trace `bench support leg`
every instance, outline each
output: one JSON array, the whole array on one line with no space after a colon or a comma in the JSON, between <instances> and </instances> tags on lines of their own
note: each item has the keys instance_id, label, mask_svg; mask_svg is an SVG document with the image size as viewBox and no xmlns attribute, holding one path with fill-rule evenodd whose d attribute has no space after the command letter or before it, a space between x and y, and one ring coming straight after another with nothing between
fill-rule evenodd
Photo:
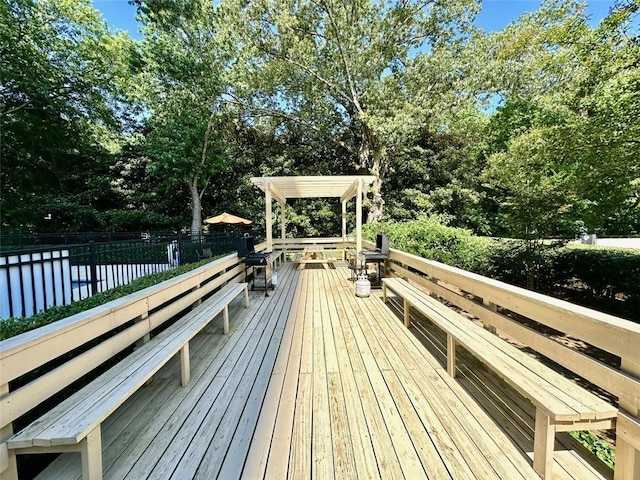
<instances>
[{"instance_id":1,"label":"bench support leg","mask_svg":"<svg viewBox=\"0 0 640 480\"><path fill-rule=\"evenodd\" d=\"M640 451L635 450L634 446L627 442L619 436L616 442L616 461L614 475L614 480L637 480L640 476Z\"/></svg>"},{"instance_id":2,"label":"bench support leg","mask_svg":"<svg viewBox=\"0 0 640 480\"><path fill-rule=\"evenodd\" d=\"M228 306L225 306L223 310L223 330L225 335L228 334L229 330L229 317Z\"/></svg>"},{"instance_id":3,"label":"bench support leg","mask_svg":"<svg viewBox=\"0 0 640 480\"><path fill-rule=\"evenodd\" d=\"M83 480L98 480L102 479L102 462L101 439L101 431L100 426L98 426L84 438L80 444L83 478Z\"/></svg>"},{"instance_id":4,"label":"bench support leg","mask_svg":"<svg viewBox=\"0 0 640 480\"><path fill-rule=\"evenodd\" d=\"M248 286L245 286L244 290L245 308L249 308L249 301L248 290Z\"/></svg>"},{"instance_id":5,"label":"bench support leg","mask_svg":"<svg viewBox=\"0 0 640 480\"><path fill-rule=\"evenodd\" d=\"M181 384L183 387L188 385L190 381L190 362L189 343L187 341L180 351L181 361Z\"/></svg>"},{"instance_id":6,"label":"bench support leg","mask_svg":"<svg viewBox=\"0 0 640 480\"><path fill-rule=\"evenodd\" d=\"M539 407L536 411L534 442L534 451L533 466L535 471L544 479L552 479L553 458L555 438L555 427L552 425L550 417L543 412Z\"/></svg>"},{"instance_id":7,"label":"bench support leg","mask_svg":"<svg viewBox=\"0 0 640 480\"><path fill-rule=\"evenodd\" d=\"M16 457L14 450L9 450L6 443L2 443L0 446L0 479L5 480L18 480L18 475Z\"/></svg>"},{"instance_id":8,"label":"bench support leg","mask_svg":"<svg viewBox=\"0 0 640 480\"><path fill-rule=\"evenodd\" d=\"M404 312L404 326L408 328L410 327L410 306L409 302L405 299L403 300Z\"/></svg>"},{"instance_id":9,"label":"bench support leg","mask_svg":"<svg viewBox=\"0 0 640 480\"><path fill-rule=\"evenodd\" d=\"M6 441L13 433L13 423L8 424L0 429L0 439L3 441L0 444L0 480L18 480L18 475L16 457L14 450L9 450ZM0 397L9 394L9 387L8 383L0 384Z\"/></svg>"},{"instance_id":10,"label":"bench support leg","mask_svg":"<svg viewBox=\"0 0 640 480\"><path fill-rule=\"evenodd\" d=\"M383 283L382 289L383 297L383 302L386 303L387 303L388 300L387 295L387 288L386 283Z\"/></svg>"},{"instance_id":11,"label":"bench support leg","mask_svg":"<svg viewBox=\"0 0 640 480\"><path fill-rule=\"evenodd\" d=\"M447 372L452 378L456 378L456 349L457 343L455 339L451 335L447 335Z\"/></svg>"}]
</instances>

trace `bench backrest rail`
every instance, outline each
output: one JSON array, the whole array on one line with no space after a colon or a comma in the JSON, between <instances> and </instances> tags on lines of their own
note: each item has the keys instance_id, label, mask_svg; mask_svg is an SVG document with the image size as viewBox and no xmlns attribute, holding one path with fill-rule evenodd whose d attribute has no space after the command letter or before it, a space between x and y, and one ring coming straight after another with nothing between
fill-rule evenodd
<instances>
[{"instance_id":1,"label":"bench backrest rail","mask_svg":"<svg viewBox=\"0 0 640 480\"><path fill-rule=\"evenodd\" d=\"M147 335L165 322L189 308L199 299L208 294L216 288L237 276L240 272L238 267L207 283L200 289L196 289L172 303L141 320L133 323L130 327L99 344L75 358L71 359L56 369L38 378L17 390L7 395L0 400L0 425L6 425L25 413L42 401L78 379L111 358L114 354L123 350ZM20 371L17 364L13 360L14 370ZM118 319L117 324L122 324L122 319ZM91 340L87 338L84 343Z\"/></svg>"},{"instance_id":2,"label":"bench backrest rail","mask_svg":"<svg viewBox=\"0 0 640 480\"><path fill-rule=\"evenodd\" d=\"M515 321L504 314L495 311L483 304L479 303L419 276L399 266L394 267L395 272L421 285L439 297L461 308L471 314L483 320L485 324L493 326L505 334L534 349L539 353L555 361L563 366L607 391L613 393L620 398L632 402L640 402L640 378L619 369L615 369L595 358L568 347L553 338L543 335L524 324Z\"/></svg>"},{"instance_id":3,"label":"bench backrest rail","mask_svg":"<svg viewBox=\"0 0 640 480\"><path fill-rule=\"evenodd\" d=\"M403 298L405 325L410 308L419 311L447 335L447 371L452 377L456 377L456 346L461 345L526 398L536 406L534 434L534 469L544 478L552 478L555 437L557 432L576 430L614 429L618 409L584 389L492 333L459 314L416 286L400 278L384 278L383 283L383 299L387 301L388 289Z\"/></svg>"}]
</instances>

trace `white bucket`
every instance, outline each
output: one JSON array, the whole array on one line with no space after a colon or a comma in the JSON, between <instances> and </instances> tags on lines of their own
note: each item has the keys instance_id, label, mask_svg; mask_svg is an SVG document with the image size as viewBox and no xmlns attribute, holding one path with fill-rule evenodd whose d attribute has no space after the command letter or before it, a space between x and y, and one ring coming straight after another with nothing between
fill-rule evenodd
<instances>
[{"instance_id":1,"label":"white bucket","mask_svg":"<svg viewBox=\"0 0 640 480\"><path fill-rule=\"evenodd\" d=\"M273 271L271 281L273 289L274 288L277 286L278 282L278 280L277 271Z\"/></svg>"},{"instance_id":2,"label":"white bucket","mask_svg":"<svg viewBox=\"0 0 640 480\"><path fill-rule=\"evenodd\" d=\"M367 277L359 277L355 283L356 287L356 296L361 297L369 297L371 289L371 284Z\"/></svg>"}]
</instances>

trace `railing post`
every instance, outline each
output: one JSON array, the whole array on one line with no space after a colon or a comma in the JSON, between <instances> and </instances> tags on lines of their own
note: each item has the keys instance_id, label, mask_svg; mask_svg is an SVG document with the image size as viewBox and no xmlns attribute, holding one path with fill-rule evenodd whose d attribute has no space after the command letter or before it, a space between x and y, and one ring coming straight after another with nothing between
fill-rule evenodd
<instances>
[{"instance_id":1,"label":"railing post","mask_svg":"<svg viewBox=\"0 0 640 480\"><path fill-rule=\"evenodd\" d=\"M498 333L497 332L496 327L489 322L489 321L483 318L482 321L483 327L487 330L494 334ZM494 303L483 299L483 303L486 308L490 311L493 312L497 312L497 305Z\"/></svg>"},{"instance_id":2,"label":"railing post","mask_svg":"<svg viewBox=\"0 0 640 480\"><path fill-rule=\"evenodd\" d=\"M146 334L135 342L135 347L141 347L151 339L150 335L150 331L149 330ZM147 312L141 315L133 322L137 323L144 322L148 322L149 318L148 309L147 307Z\"/></svg>"},{"instance_id":3,"label":"railing post","mask_svg":"<svg viewBox=\"0 0 640 480\"><path fill-rule=\"evenodd\" d=\"M181 261L183 249L183 240L181 235L178 235L177 240L176 262L176 263L178 267L179 266L183 263Z\"/></svg>"},{"instance_id":4,"label":"railing post","mask_svg":"<svg viewBox=\"0 0 640 480\"><path fill-rule=\"evenodd\" d=\"M154 271L158 271L160 261L159 260L159 240L157 236L154 236L152 239L153 244L154 266Z\"/></svg>"},{"instance_id":5,"label":"railing post","mask_svg":"<svg viewBox=\"0 0 640 480\"><path fill-rule=\"evenodd\" d=\"M91 240L89 243L90 255L90 273L91 279L90 283L91 289L91 295L95 295L98 290L97 265L97 253L96 248L95 241Z\"/></svg>"},{"instance_id":6,"label":"railing post","mask_svg":"<svg viewBox=\"0 0 640 480\"><path fill-rule=\"evenodd\" d=\"M439 300L439 297L437 293L430 289L429 288L428 292L431 297ZM429 281L431 281L434 285L438 286L438 278L436 278L431 275L429 275Z\"/></svg>"}]
</instances>

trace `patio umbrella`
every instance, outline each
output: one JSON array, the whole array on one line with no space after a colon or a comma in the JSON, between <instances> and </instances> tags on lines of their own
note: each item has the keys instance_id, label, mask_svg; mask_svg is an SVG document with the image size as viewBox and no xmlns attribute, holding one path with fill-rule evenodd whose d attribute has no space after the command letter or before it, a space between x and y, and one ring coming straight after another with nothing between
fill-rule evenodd
<instances>
[{"instance_id":1,"label":"patio umbrella","mask_svg":"<svg viewBox=\"0 0 640 480\"><path fill-rule=\"evenodd\" d=\"M252 221L243 218L235 215L224 212L219 215L205 219L204 222L211 224L232 225L247 225L252 224Z\"/></svg>"}]
</instances>

